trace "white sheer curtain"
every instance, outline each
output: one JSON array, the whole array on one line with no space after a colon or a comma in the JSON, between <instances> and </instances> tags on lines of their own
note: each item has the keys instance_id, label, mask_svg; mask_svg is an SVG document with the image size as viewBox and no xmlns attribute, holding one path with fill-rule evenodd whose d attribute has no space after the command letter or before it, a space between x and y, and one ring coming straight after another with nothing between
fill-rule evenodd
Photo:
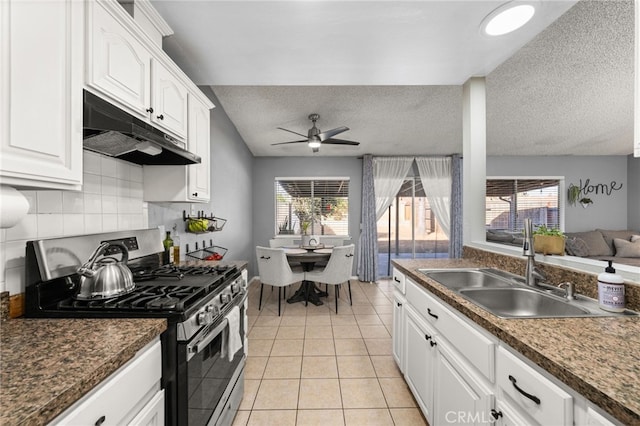
<instances>
[{"instance_id":1,"label":"white sheer curtain","mask_svg":"<svg viewBox=\"0 0 640 426\"><path fill-rule=\"evenodd\" d=\"M450 237L451 209L451 196L452 178L451 157L416 157L415 159L426 196L439 224L447 236Z\"/></svg>"},{"instance_id":2,"label":"white sheer curtain","mask_svg":"<svg viewBox=\"0 0 640 426\"><path fill-rule=\"evenodd\" d=\"M380 219L393 200L396 196L411 166L414 159L413 157L373 157L373 170L376 205L376 220Z\"/></svg>"}]
</instances>

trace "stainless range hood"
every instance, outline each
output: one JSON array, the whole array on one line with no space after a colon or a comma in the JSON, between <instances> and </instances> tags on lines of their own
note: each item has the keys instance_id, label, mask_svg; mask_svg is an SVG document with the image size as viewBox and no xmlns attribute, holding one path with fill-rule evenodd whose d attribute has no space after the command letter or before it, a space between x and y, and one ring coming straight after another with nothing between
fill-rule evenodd
<instances>
[{"instance_id":1,"label":"stainless range hood","mask_svg":"<svg viewBox=\"0 0 640 426\"><path fill-rule=\"evenodd\" d=\"M177 145L176 140L171 136L133 116L95 95L84 90L84 106L83 125L84 141L83 145L85 149L116 158L142 165L184 165L201 163L201 158Z\"/></svg>"}]
</instances>

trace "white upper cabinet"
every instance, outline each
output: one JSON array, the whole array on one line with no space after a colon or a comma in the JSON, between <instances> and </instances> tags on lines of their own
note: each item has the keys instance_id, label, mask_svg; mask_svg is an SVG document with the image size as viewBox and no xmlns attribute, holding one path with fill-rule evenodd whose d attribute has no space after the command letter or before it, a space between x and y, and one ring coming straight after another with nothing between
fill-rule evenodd
<instances>
[{"instance_id":1,"label":"white upper cabinet","mask_svg":"<svg viewBox=\"0 0 640 426\"><path fill-rule=\"evenodd\" d=\"M201 157L201 163L189 166L187 166L188 172L188 196L189 200L198 201L208 201L210 198L210 112L209 108L198 101L194 97L190 97L189 110L188 149L194 152Z\"/></svg>"},{"instance_id":2,"label":"white upper cabinet","mask_svg":"<svg viewBox=\"0 0 640 426\"><path fill-rule=\"evenodd\" d=\"M88 44L86 67L86 83L88 87L133 115L164 130L182 141L186 140L188 123L187 116L187 95L189 91L186 85L176 74L181 72L156 45L151 42L135 22L117 2L109 1L89 2L87 38Z\"/></svg>"},{"instance_id":3,"label":"white upper cabinet","mask_svg":"<svg viewBox=\"0 0 640 426\"><path fill-rule=\"evenodd\" d=\"M1 82L0 109L0 184L29 188L46 188L79 190L82 183L82 110L84 11L84 2L70 0L49 2L21 0L0 1L0 40Z\"/></svg>"},{"instance_id":4,"label":"white upper cabinet","mask_svg":"<svg viewBox=\"0 0 640 426\"><path fill-rule=\"evenodd\" d=\"M176 135L184 137L187 135L188 98L188 92L185 86L159 61L153 59L152 74L152 86L153 90L152 97L153 112L151 114L151 121L156 125Z\"/></svg>"},{"instance_id":5,"label":"white upper cabinet","mask_svg":"<svg viewBox=\"0 0 640 426\"><path fill-rule=\"evenodd\" d=\"M146 119L149 115L151 108L151 54L136 38L130 31L119 22L98 2L89 2L87 41L86 81L88 86L105 95L119 106L142 119Z\"/></svg>"}]
</instances>

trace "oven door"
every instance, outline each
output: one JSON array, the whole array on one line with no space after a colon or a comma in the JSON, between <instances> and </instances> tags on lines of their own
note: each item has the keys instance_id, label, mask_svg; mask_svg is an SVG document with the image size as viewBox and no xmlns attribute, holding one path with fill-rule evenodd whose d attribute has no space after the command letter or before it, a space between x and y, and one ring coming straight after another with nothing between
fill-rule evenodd
<instances>
[{"instance_id":1,"label":"oven door","mask_svg":"<svg viewBox=\"0 0 640 426\"><path fill-rule=\"evenodd\" d=\"M237 396L231 397L233 391L242 393L242 381L237 381L242 375L246 357L245 350L245 306L243 298L239 305L239 332L242 347L229 357L227 348L230 328L227 318L223 318L207 327L188 342L180 342L178 350L180 362L178 377L178 425L212 425L219 424L218 419L222 417L226 418L231 415L231 421L240 402ZM238 400L231 405L226 402Z\"/></svg>"}]
</instances>

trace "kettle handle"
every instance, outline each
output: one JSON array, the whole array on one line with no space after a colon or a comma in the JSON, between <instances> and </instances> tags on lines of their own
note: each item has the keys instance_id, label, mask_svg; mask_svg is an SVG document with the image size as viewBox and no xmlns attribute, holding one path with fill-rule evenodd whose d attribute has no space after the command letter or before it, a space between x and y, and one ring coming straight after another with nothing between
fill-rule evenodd
<instances>
[{"instance_id":1,"label":"kettle handle","mask_svg":"<svg viewBox=\"0 0 640 426\"><path fill-rule=\"evenodd\" d=\"M107 243L111 246L117 246L121 248L122 257L120 261L120 263L122 263L126 264L128 261L128 250L125 244L121 242L117 242L113 243Z\"/></svg>"},{"instance_id":2,"label":"kettle handle","mask_svg":"<svg viewBox=\"0 0 640 426\"><path fill-rule=\"evenodd\" d=\"M110 246L110 242L103 242L98 247L93 253L90 257L89 260L77 269L77 273L81 275L89 277L94 275L95 271L93 269L94 264L97 259L106 249L106 248Z\"/></svg>"}]
</instances>

